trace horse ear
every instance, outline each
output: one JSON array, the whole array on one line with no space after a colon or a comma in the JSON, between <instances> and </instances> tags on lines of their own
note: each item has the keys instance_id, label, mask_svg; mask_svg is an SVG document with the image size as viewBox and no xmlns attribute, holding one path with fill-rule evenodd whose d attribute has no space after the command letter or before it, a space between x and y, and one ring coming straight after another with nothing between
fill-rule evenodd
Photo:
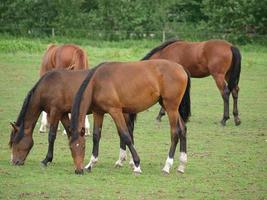
<instances>
[{"instance_id":1,"label":"horse ear","mask_svg":"<svg viewBox=\"0 0 267 200\"><path fill-rule=\"evenodd\" d=\"M13 124L11 121L10 124L13 128L16 133L19 129L19 128L14 121Z\"/></svg>"},{"instance_id":2,"label":"horse ear","mask_svg":"<svg viewBox=\"0 0 267 200\"><path fill-rule=\"evenodd\" d=\"M85 134L85 129L86 128L82 127L80 135L83 137Z\"/></svg>"}]
</instances>

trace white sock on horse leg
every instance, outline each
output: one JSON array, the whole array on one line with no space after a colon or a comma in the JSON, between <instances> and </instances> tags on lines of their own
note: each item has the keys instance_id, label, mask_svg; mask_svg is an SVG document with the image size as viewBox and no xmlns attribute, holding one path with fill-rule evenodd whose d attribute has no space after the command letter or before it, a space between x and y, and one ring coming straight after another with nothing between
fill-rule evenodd
<instances>
[{"instance_id":1,"label":"white sock on horse leg","mask_svg":"<svg viewBox=\"0 0 267 200\"><path fill-rule=\"evenodd\" d=\"M46 129L48 125L47 118L47 113L43 111L42 113L41 124L39 131L40 132L46 132Z\"/></svg>"},{"instance_id":2,"label":"white sock on horse leg","mask_svg":"<svg viewBox=\"0 0 267 200\"><path fill-rule=\"evenodd\" d=\"M187 161L187 154L185 152L181 152L180 155L180 159L179 157L180 163L180 164L177 170L179 172L184 173L185 168Z\"/></svg>"},{"instance_id":3,"label":"white sock on horse leg","mask_svg":"<svg viewBox=\"0 0 267 200\"><path fill-rule=\"evenodd\" d=\"M168 175L171 167L172 167L173 163L173 158L170 158L168 155L168 159L167 157L164 168L163 167L162 171L167 173Z\"/></svg>"},{"instance_id":4,"label":"white sock on horse leg","mask_svg":"<svg viewBox=\"0 0 267 200\"><path fill-rule=\"evenodd\" d=\"M127 158L127 155L126 150L124 150L120 148L119 159L116 161L115 166L119 166L119 167L123 166L123 160L124 162Z\"/></svg>"}]
</instances>

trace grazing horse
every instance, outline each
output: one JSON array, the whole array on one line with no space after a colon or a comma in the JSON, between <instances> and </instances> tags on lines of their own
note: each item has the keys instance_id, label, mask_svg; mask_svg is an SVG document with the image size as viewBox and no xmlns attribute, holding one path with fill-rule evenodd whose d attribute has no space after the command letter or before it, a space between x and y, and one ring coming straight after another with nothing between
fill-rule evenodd
<instances>
[{"instance_id":1,"label":"grazing horse","mask_svg":"<svg viewBox=\"0 0 267 200\"><path fill-rule=\"evenodd\" d=\"M238 125L241 123L238 112L237 103L238 105L238 94L239 88L238 86L241 68L241 55L238 48L227 42L222 40L211 40L200 42L189 42L178 40L170 40L151 50L142 60L153 59L165 59L173 61L180 64L190 73L191 77L198 78L206 77L210 75L213 77L220 92L224 102L224 113L222 118L221 123L224 126L229 118L229 96L231 92L233 97L234 102L233 107L233 112L235 124ZM165 114L164 110L162 107L156 120L161 121L161 117Z\"/></svg>"},{"instance_id":2,"label":"grazing horse","mask_svg":"<svg viewBox=\"0 0 267 200\"><path fill-rule=\"evenodd\" d=\"M50 126L48 141L49 141L48 151L46 156L42 163L46 166L48 162L52 162L53 156L54 142L56 138L57 129L59 121L61 121L69 137L69 129L70 121L68 115L71 111L71 109L75 95L84 79L88 75L88 70L78 70L74 71L62 70L54 70L49 72L48 72L43 76L40 79L28 93L25 99L21 110L16 122L12 123L11 124L13 128L10 136L10 140L9 144L11 148L11 162L16 165L22 165L33 145L32 133L41 112L44 111L48 113Z\"/></svg>"},{"instance_id":3,"label":"grazing horse","mask_svg":"<svg viewBox=\"0 0 267 200\"><path fill-rule=\"evenodd\" d=\"M180 165L177 171L184 172L185 164L187 162L186 133L185 123L188 119L190 115L190 79L183 67L176 63L161 59L153 60L133 62L110 62L102 64L92 70L85 79L77 93L73 104L70 130L71 134L70 147L75 166L75 173L79 174L83 172L83 164L85 149L84 127L83 127L85 116L89 109L93 114L94 121L93 134L93 146L92 155L89 163L85 168L91 171L93 165L97 162L103 119L105 113L109 113L115 122L121 141L128 146L132 156L134 164L133 169L134 173L141 173L140 160L133 144L133 140L129 131L129 124L122 114L127 113L131 114L138 113L147 109L158 102L162 105L168 114L171 132L171 144L167 160L162 172L168 173L173 163L173 158L178 141L180 138Z\"/></svg>"},{"instance_id":4,"label":"grazing horse","mask_svg":"<svg viewBox=\"0 0 267 200\"><path fill-rule=\"evenodd\" d=\"M45 53L43 56L42 60L42 64L39 72L41 77L42 76L48 71L55 69L80 70L84 70L88 69L88 60L86 52L83 49L76 45L70 44L66 44L59 46L58 46L54 44L50 44L47 48ZM43 112L41 121L41 125L39 131L42 132L46 132L46 127L48 126L46 113L44 112ZM89 135L89 122L87 118L85 122L86 124L86 130Z\"/></svg>"}]
</instances>

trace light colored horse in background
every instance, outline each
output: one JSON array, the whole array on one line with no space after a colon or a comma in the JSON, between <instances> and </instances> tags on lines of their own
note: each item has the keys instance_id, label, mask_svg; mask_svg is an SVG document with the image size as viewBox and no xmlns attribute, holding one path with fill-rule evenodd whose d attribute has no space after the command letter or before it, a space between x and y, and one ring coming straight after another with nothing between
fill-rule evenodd
<instances>
[{"instance_id":1,"label":"light colored horse in background","mask_svg":"<svg viewBox=\"0 0 267 200\"><path fill-rule=\"evenodd\" d=\"M86 52L83 49L76 45L72 44L68 44L60 45L60 46L53 44L49 44L44 54L42 59L42 63L39 74L41 78L45 73L54 69L79 70L83 70L88 69L88 60ZM42 113L41 125L39 131L42 132L46 132L48 126L49 116L47 116L47 113L43 112ZM86 135L90 135L90 125L88 119L86 115L85 126ZM65 130L64 133L66 134Z\"/></svg>"}]
</instances>

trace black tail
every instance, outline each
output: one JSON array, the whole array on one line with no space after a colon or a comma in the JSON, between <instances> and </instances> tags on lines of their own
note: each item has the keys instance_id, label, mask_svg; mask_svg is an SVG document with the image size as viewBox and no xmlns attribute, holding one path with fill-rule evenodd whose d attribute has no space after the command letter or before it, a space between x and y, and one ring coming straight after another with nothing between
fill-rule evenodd
<instances>
[{"instance_id":1,"label":"black tail","mask_svg":"<svg viewBox=\"0 0 267 200\"><path fill-rule=\"evenodd\" d=\"M72 133L72 135L70 143L71 143L77 139L78 137L77 129L78 129L79 116L80 110L80 106L84 92L87 86L96 70L98 68L105 63L102 63L89 70L88 74L82 83L77 93L76 93L72 107L71 114L72 114L71 116L70 129Z\"/></svg>"},{"instance_id":2,"label":"black tail","mask_svg":"<svg viewBox=\"0 0 267 200\"><path fill-rule=\"evenodd\" d=\"M235 86L236 87L238 85L240 76L241 68L241 60L242 58L239 49L237 47L233 47L232 45L231 49L233 57L232 58L232 63L230 71L230 75L228 83L228 87L231 92Z\"/></svg>"},{"instance_id":3,"label":"black tail","mask_svg":"<svg viewBox=\"0 0 267 200\"><path fill-rule=\"evenodd\" d=\"M185 92L179 107L179 111L180 115L185 123L186 122L188 121L190 116L191 116L191 106L190 93L191 81L189 73L187 71L188 79L188 80Z\"/></svg>"}]
</instances>

